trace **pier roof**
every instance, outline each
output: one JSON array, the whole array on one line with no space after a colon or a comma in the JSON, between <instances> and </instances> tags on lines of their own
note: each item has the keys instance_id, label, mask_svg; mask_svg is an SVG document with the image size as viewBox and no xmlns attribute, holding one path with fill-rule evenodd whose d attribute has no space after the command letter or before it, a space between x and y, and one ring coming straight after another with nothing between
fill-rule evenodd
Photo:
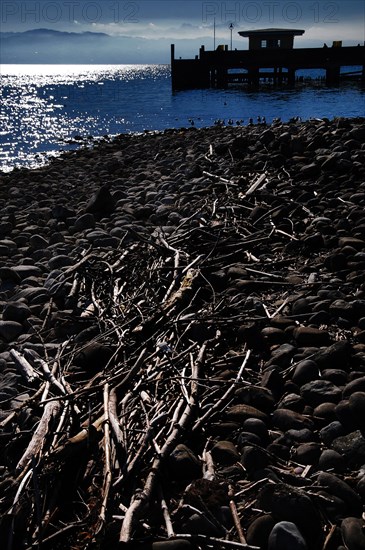
<instances>
[{"instance_id":1,"label":"pier roof","mask_svg":"<svg viewBox=\"0 0 365 550\"><path fill-rule=\"evenodd\" d=\"M245 31L239 31L238 34L243 37L249 37L255 35L264 35L270 37L278 35L285 35L300 36L304 34L305 30L296 29L280 28L267 28L265 29L257 29Z\"/></svg>"}]
</instances>

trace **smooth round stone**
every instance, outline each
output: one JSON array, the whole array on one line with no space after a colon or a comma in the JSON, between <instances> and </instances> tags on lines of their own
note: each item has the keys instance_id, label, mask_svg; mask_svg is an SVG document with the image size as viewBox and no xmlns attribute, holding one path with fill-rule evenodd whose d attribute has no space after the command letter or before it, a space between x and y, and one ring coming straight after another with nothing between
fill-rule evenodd
<instances>
[{"instance_id":1,"label":"smooth round stone","mask_svg":"<svg viewBox=\"0 0 365 550\"><path fill-rule=\"evenodd\" d=\"M14 321L0 321L0 337L7 342L11 342L17 339L19 335L23 333L24 331L22 324Z\"/></svg>"},{"instance_id":2,"label":"smooth round stone","mask_svg":"<svg viewBox=\"0 0 365 550\"><path fill-rule=\"evenodd\" d=\"M88 229L94 229L95 227L95 218L93 214L91 213L85 213L77 218L74 225L75 231L79 232Z\"/></svg>"},{"instance_id":3,"label":"smooth round stone","mask_svg":"<svg viewBox=\"0 0 365 550\"><path fill-rule=\"evenodd\" d=\"M63 267L68 267L74 264L75 263L73 259L68 256L64 255L58 255L53 257L48 260L48 264L51 270L65 268Z\"/></svg>"},{"instance_id":4,"label":"smooth round stone","mask_svg":"<svg viewBox=\"0 0 365 550\"><path fill-rule=\"evenodd\" d=\"M349 362L349 358L351 355L351 344L346 340L342 340L335 343L318 351L314 356L313 359L318 365L320 369L333 368L338 368L344 370Z\"/></svg>"},{"instance_id":5,"label":"smooth round stone","mask_svg":"<svg viewBox=\"0 0 365 550\"><path fill-rule=\"evenodd\" d=\"M247 405L254 407L268 414L273 410L275 403L274 397L269 389L261 386L245 386L242 388L240 388L235 391L235 396L238 402Z\"/></svg>"},{"instance_id":6,"label":"smooth round stone","mask_svg":"<svg viewBox=\"0 0 365 550\"><path fill-rule=\"evenodd\" d=\"M298 446L294 454L294 458L295 462L302 464L309 465L313 465L317 464L319 457L321 453L321 448L319 444L314 442L307 442L309 443L304 443Z\"/></svg>"},{"instance_id":7,"label":"smooth round stone","mask_svg":"<svg viewBox=\"0 0 365 550\"><path fill-rule=\"evenodd\" d=\"M353 380L346 385L343 391L343 396L344 398L349 397L352 393L359 392L365 392L365 376Z\"/></svg>"},{"instance_id":8,"label":"smooth round stone","mask_svg":"<svg viewBox=\"0 0 365 550\"><path fill-rule=\"evenodd\" d=\"M310 382L302 386L301 390L301 394L305 401L312 406L316 407L317 406L324 402L332 402L337 403L341 400L342 393L341 389L336 386L331 382L323 379L319 379Z\"/></svg>"},{"instance_id":9,"label":"smooth round stone","mask_svg":"<svg viewBox=\"0 0 365 550\"><path fill-rule=\"evenodd\" d=\"M308 544L313 543L310 547L315 547L318 540L322 533L322 521L317 507L303 489L298 488L284 483L279 482L275 484L269 484L262 488L259 492L257 500L258 505L263 511L268 512L278 521L289 521L295 523L297 527L303 535L308 540Z\"/></svg>"},{"instance_id":10,"label":"smooth round stone","mask_svg":"<svg viewBox=\"0 0 365 550\"><path fill-rule=\"evenodd\" d=\"M286 435L292 439L293 441L301 443L305 443L312 442L313 440L313 432L308 429L305 428L300 430L291 429L286 432Z\"/></svg>"},{"instance_id":11,"label":"smooth round stone","mask_svg":"<svg viewBox=\"0 0 365 550\"><path fill-rule=\"evenodd\" d=\"M365 541L364 522L362 519L355 517L348 517L342 520L341 527L341 531L343 540L348 550L361 550L365 549Z\"/></svg>"},{"instance_id":12,"label":"smooth round stone","mask_svg":"<svg viewBox=\"0 0 365 550\"><path fill-rule=\"evenodd\" d=\"M277 348L271 351L271 358L266 366L270 366L274 364L282 368L289 367L292 358L296 350L296 349L293 345L284 343Z\"/></svg>"},{"instance_id":13,"label":"smooth round stone","mask_svg":"<svg viewBox=\"0 0 365 550\"><path fill-rule=\"evenodd\" d=\"M5 305L3 312L2 317L4 321L14 321L21 324L29 318L31 314L29 307L25 303L21 302L10 302Z\"/></svg>"},{"instance_id":14,"label":"smooth round stone","mask_svg":"<svg viewBox=\"0 0 365 550\"><path fill-rule=\"evenodd\" d=\"M290 456L290 447L279 443L274 442L269 445L268 444L267 450L274 455L281 459L285 461L289 460Z\"/></svg>"},{"instance_id":15,"label":"smooth round stone","mask_svg":"<svg viewBox=\"0 0 365 550\"><path fill-rule=\"evenodd\" d=\"M241 450L244 446L249 445L252 443L257 445L260 446L264 444L257 434L251 432L245 431L239 433L239 435L237 439L237 442Z\"/></svg>"},{"instance_id":16,"label":"smooth round stone","mask_svg":"<svg viewBox=\"0 0 365 550\"><path fill-rule=\"evenodd\" d=\"M325 421L329 422L337 420L336 419L335 411L336 403L326 402L322 403L316 407L315 408L313 412L313 416L324 420Z\"/></svg>"},{"instance_id":17,"label":"smooth round stone","mask_svg":"<svg viewBox=\"0 0 365 550\"><path fill-rule=\"evenodd\" d=\"M298 346L311 346L318 347L328 345L330 340L329 333L326 331L311 327L299 327L293 330L293 336L297 342Z\"/></svg>"},{"instance_id":18,"label":"smooth round stone","mask_svg":"<svg viewBox=\"0 0 365 550\"><path fill-rule=\"evenodd\" d=\"M308 359L309 360L304 360L299 362L294 371L292 378L293 382L299 385L302 385L314 380L317 380L320 374L318 366L316 362L312 360Z\"/></svg>"},{"instance_id":19,"label":"smooth round stone","mask_svg":"<svg viewBox=\"0 0 365 550\"><path fill-rule=\"evenodd\" d=\"M286 395L279 401L279 402L277 406L278 410L280 408L292 410L299 413L302 413L305 405L305 402L301 396L294 393L290 393Z\"/></svg>"},{"instance_id":20,"label":"smooth round stone","mask_svg":"<svg viewBox=\"0 0 365 550\"><path fill-rule=\"evenodd\" d=\"M356 431L346 434L337 437L332 440L331 447L339 453L343 455L349 466L355 468L359 467L365 463L365 440L360 430L356 430Z\"/></svg>"},{"instance_id":21,"label":"smooth round stone","mask_svg":"<svg viewBox=\"0 0 365 550\"><path fill-rule=\"evenodd\" d=\"M29 243L30 245L34 250L47 248L48 244L48 241L42 236L37 234L30 236Z\"/></svg>"},{"instance_id":22,"label":"smooth round stone","mask_svg":"<svg viewBox=\"0 0 365 550\"><path fill-rule=\"evenodd\" d=\"M326 472L321 472L318 476L318 484L324 487L327 492L342 500L347 506L348 513L357 517L361 517L362 513L362 505L361 500L357 493L344 481L332 473Z\"/></svg>"},{"instance_id":23,"label":"smooth round stone","mask_svg":"<svg viewBox=\"0 0 365 550\"><path fill-rule=\"evenodd\" d=\"M346 464L343 456L339 453L331 449L324 449L321 454L318 461L318 470L324 470L322 471L332 470L337 473L341 473L345 470Z\"/></svg>"},{"instance_id":24,"label":"smooth round stone","mask_svg":"<svg viewBox=\"0 0 365 550\"><path fill-rule=\"evenodd\" d=\"M192 480L201 477L202 471L200 462L193 451L185 445L179 443L171 453L168 460L170 472L174 479L179 480Z\"/></svg>"},{"instance_id":25,"label":"smooth round stone","mask_svg":"<svg viewBox=\"0 0 365 550\"><path fill-rule=\"evenodd\" d=\"M319 433L320 438L326 445L330 445L335 439L344 435L345 434L345 430L343 426L340 422L336 420L321 429Z\"/></svg>"},{"instance_id":26,"label":"smooth round stone","mask_svg":"<svg viewBox=\"0 0 365 550\"><path fill-rule=\"evenodd\" d=\"M352 431L358 427L357 420L350 408L349 401L345 399L343 399L336 405L335 409L335 413L337 418L341 423L347 431Z\"/></svg>"},{"instance_id":27,"label":"smooth round stone","mask_svg":"<svg viewBox=\"0 0 365 550\"><path fill-rule=\"evenodd\" d=\"M260 548L267 548L268 539L271 532L275 524L275 522L271 515L265 515L260 516L251 522L247 530L246 537L247 543L253 546L256 546Z\"/></svg>"},{"instance_id":28,"label":"smooth round stone","mask_svg":"<svg viewBox=\"0 0 365 550\"><path fill-rule=\"evenodd\" d=\"M321 375L324 380L327 380L331 382L337 386L344 386L346 383L348 378L348 374L346 371L338 369L326 369L322 371Z\"/></svg>"},{"instance_id":29,"label":"smooth round stone","mask_svg":"<svg viewBox=\"0 0 365 550\"><path fill-rule=\"evenodd\" d=\"M21 279L25 279L32 276L36 276L37 277L42 275L42 271L39 266L32 265L28 265L24 264L26 265L22 265L14 266L12 269L19 275Z\"/></svg>"},{"instance_id":30,"label":"smooth round stone","mask_svg":"<svg viewBox=\"0 0 365 550\"><path fill-rule=\"evenodd\" d=\"M241 459L241 462L247 471L251 472L255 470L259 470L264 468L270 463L270 459L267 453L263 449L256 447L246 446L243 451Z\"/></svg>"},{"instance_id":31,"label":"smooth round stone","mask_svg":"<svg viewBox=\"0 0 365 550\"><path fill-rule=\"evenodd\" d=\"M356 392L350 395L349 402L349 406L350 410L353 414L357 423L357 426L361 429L365 429L365 392Z\"/></svg>"},{"instance_id":32,"label":"smooth round stone","mask_svg":"<svg viewBox=\"0 0 365 550\"><path fill-rule=\"evenodd\" d=\"M264 444L269 440L269 433L266 424L262 420L254 418L250 418L245 420L243 424L243 429L256 435L257 435Z\"/></svg>"},{"instance_id":33,"label":"smooth round stone","mask_svg":"<svg viewBox=\"0 0 365 550\"><path fill-rule=\"evenodd\" d=\"M309 419L297 412L286 409L277 409L272 416L272 421L274 426L285 432L286 431L292 429L296 429L300 430L304 428L312 429L314 423Z\"/></svg>"},{"instance_id":34,"label":"smooth round stone","mask_svg":"<svg viewBox=\"0 0 365 550\"><path fill-rule=\"evenodd\" d=\"M247 405L243 404L239 404L231 407L226 411L226 415L230 420L243 422L249 418L257 418L263 420L264 422L268 422L268 418L266 414L254 407Z\"/></svg>"},{"instance_id":35,"label":"smooth round stone","mask_svg":"<svg viewBox=\"0 0 365 550\"><path fill-rule=\"evenodd\" d=\"M308 550L308 547L303 537L295 523L287 521L281 521L274 526L270 534L268 541L268 550Z\"/></svg>"},{"instance_id":36,"label":"smooth round stone","mask_svg":"<svg viewBox=\"0 0 365 550\"><path fill-rule=\"evenodd\" d=\"M211 452L213 460L223 465L231 465L240 460L240 456L235 445L230 441L219 441L212 447Z\"/></svg>"},{"instance_id":37,"label":"smooth round stone","mask_svg":"<svg viewBox=\"0 0 365 550\"><path fill-rule=\"evenodd\" d=\"M281 344L285 342L288 338L287 334L282 330L278 328L272 327L264 327L266 328L262 329L261 334L265 342L269 345Z\"/></svg>"}]
</instances>

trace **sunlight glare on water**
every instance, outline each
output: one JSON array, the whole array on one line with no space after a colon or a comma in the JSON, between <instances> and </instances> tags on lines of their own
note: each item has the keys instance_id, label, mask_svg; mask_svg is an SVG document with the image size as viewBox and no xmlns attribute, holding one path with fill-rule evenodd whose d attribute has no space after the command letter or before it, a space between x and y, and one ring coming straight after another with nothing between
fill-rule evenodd
<instances>
[{"instance_id":1,"label":"sunlight glare on water","mask_svg":"<svg viewBox=\"0 0 365 550\"><path fill-rule=\"evenodd\" d=\"M197 127L213 125L216 119L248 122L251 116L255 122L258 116L265 116L268 123L275 117L280 117L284 121L296 115L305 120L311 117L364 116L364 86L360 83L345 83L337 88L329 88L314 81L310 86L302 86L290 89L269 87L254 92L237 87L221 90L188 90L176 92L171 91L170 67L166 65L3 65L0 76L2 100L0 119L0 169L7 171L19 165L36 166L45 162L47 157L71 148L93 145L96 139L106 135L172 128L186 127L192 124Z\"/></svg>"}]
</instances>

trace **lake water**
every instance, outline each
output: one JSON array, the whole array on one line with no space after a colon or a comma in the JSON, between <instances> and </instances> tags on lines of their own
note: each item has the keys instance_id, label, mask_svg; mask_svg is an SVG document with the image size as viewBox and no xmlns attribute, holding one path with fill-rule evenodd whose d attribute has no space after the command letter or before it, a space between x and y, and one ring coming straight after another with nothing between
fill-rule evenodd
<instances>
[{"instance_id":1,"label":"lake water","mask_svg":"<svg viewBox=\"0 0 365 550\"><path fill-rule=\"evenodd\" d=\"M90 143L88 136L98 137L123 133L159 130L170 128L186 127L193 124L197 127L213 125L216 119L247 124L250 118L265 117L268 123L279 116L283 121L298 115L303 119L341 116L352 117L365 116L365 88L363 83L346 82L337 87L329 87L316 79L321 73L315 72L311 73L312 82L292 88L280 88L267 87L256 92L239 87L234 87L223 90L191 90L172 92L169 66L163 65L86 65L2 65L1 70L0 156L0 170L7 171L20 165L34 166L44 163L48 156L56 155L63 150Z\"/></svg>"}]
</instances>

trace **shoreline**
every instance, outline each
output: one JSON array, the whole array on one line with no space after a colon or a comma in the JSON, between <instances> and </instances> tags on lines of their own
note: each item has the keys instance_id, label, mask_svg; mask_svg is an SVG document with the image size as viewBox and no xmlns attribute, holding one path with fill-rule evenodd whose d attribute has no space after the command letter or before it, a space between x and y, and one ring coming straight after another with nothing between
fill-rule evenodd
<instances>
[{"instance_id":1,"label":"shoreline","mask_svg":"<svg viewBox=\"0 0 365 550\"><path fill-rule=\"evenodd\" d=\"M45 548L122 548L209 548L217 538L222 548L236 547L281 550L283 537L293 550L332 549L365 545L364 525L365 399L365 118L338 118L259 126L217 126L120 135L90 148L67 152L42 167L1 173L0 274L0 404L2 493L0 533L10 549L24 550L37 540ZM42 505L37 519L37 499Z\"/></svg>"}]
</instances>

